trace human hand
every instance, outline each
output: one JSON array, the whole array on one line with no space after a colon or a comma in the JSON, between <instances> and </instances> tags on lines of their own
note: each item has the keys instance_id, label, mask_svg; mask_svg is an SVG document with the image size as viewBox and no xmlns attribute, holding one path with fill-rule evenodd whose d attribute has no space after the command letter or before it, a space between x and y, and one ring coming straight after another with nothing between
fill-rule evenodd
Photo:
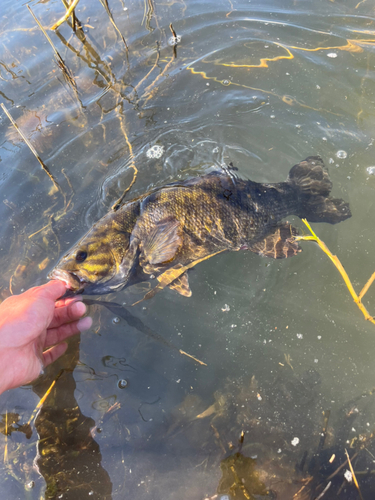
<instances>
[{"instance_id":1,"label":"human hand","mask_svg":"<svg viewBox=\"0 0 375 500\"><path fill-rule=\"evenodd\" d=\"M90 328L93 320L89 317L79 319L86 311L86 307L81 301L81 296L65 299L56 300L65 294L66 288L64 282L53 280L44 285L32 288L21 294L9 297L0 304L0 394L6 390L31 382L40 375L44 367L50 364L63 354L67 348L67 344L63 341L67 338Z\"/></svg>"}]
</instances>

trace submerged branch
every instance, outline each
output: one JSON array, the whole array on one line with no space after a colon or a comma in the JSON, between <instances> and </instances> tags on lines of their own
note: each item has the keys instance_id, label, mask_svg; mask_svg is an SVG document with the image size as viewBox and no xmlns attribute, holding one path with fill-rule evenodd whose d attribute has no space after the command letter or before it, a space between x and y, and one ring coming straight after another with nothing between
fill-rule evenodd
<instances>
[{"instance_id":1,"label":"submerged branch","mask_svg":"<svg viewBox=\"0 0 375 500\"><path fill-rule=\"evenodd\" d=\"M117 26L117 25L115 22L111 12L109 8L108 1L106 0L99 0L102 5L106 11L111 23L112 23L113 26L118 33L122 40L125 46L127 52L128 54L128 47L124 37L121 32Z\"/></svg>"},{"instance_id":2,"label":"submerged branch","mask_svg":"<svg viewBox=\"0 0 375 500\"><path fill-rule=\"evenodd\" d=\"M111 207L113 211L117 211L119 209L123 202L127 193L128 193L134 184L137 178L138 170L136 166L135 167L134 156L131 142L129 140L126 128L126 124L124 116L117 108L117 113L119 117L120 123L120 127L125 139L127 145L129 149L129 154L131 161L130 168L134 169L133 170L133 176L132 180L127 188L126 188L121 196Z\"/></svg>"},{"instance_id":3,"label":"submerged branch","mask_svg":"<svg viewBox=\"0 0 375 500\"><path fill-rule=\"evenodd\" d=\"M369 280L363 288L359 295L357 295L350 280L348 275L345 270L337 256L332 254L326 245L314 232L309 224L306 219L302 219L305 224L308 228L312 235L313 236L300 236L296 237L296 241L315 241L322 250L328 256L340 273L354 301L363 314L366 320L370 321L371 323L375 324L375 319L368 312L366 308L361 301L361 300L375 279L375 273L373 273Z\"/></svg>"}]
</instances>

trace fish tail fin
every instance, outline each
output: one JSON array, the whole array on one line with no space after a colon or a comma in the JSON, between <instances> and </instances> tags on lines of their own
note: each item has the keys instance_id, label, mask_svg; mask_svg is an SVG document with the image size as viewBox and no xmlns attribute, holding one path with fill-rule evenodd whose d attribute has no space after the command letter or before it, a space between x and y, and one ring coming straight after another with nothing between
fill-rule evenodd
<instances>
[{"instance_id":1,"label":"fish tail fin","mask_svg":"<svg viewBox=\"0 0 375 500\"><path fill-rule=\"evenodd\" d=\"M325 222L335 224L351 217L351 211L348 203L341 199L328 197L333 186L328 173L322 159L318 156L311 156L291 168L287 181L297 190L299 202L299 208L296 214L301 218L305 218L311 222Z\"/></svg>"}]
</instances>

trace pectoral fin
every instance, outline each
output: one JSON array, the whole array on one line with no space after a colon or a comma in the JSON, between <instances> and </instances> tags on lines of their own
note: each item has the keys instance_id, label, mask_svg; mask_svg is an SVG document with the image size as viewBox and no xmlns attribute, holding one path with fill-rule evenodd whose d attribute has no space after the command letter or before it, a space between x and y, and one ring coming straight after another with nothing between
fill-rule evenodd
<instances>
[{"instance_id":1,"label":"pectoral fin","mask_svg":"<svg viewBox=\"0 0 375 500\"><path fill-rule=\"evenodd\" d=\"M301 251L299 244L295 241L295 237L298 233L297 229L292 226L288 223L286 223L276 227L275 231L264 239L248 247L248 249L260 255L276 259L287 258L295 255Z\"/></svg>"},{"instance_id":2,"label":"pectoral fin","mask_svg":"<svg viewBox=\"0 0 375 500\"><path fill-rule=\"evenodd\" d=\"M183 296L188 297L190 297L192 294L191 290L189 286L188 277L185 271L179 278L178 278L173 281L168 287L172 289Z\"/></svg>"},{"instance_id":3,"label":"pectoral fin","mask_svg":"<svg viewBox=\"0 0 375 500\"><path fill-rule=\"evenodd\" d=\"M141 258L152 265L163 264L172 261L182 245L182 238L180 225L177 220L174 219L159 223L152 229L145 240L142 245Z\"/></svg>"}]
</instances>

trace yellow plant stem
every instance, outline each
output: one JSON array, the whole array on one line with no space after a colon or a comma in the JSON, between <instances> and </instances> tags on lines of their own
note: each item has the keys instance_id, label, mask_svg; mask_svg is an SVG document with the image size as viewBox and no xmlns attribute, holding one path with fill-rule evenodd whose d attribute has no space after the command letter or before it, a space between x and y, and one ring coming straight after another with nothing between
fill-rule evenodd
<instances>
[{"instance_id":1,"label":"yellow plant stem","mask_svg":"<svg viewBox=\"0 0 375 500\"><path fill-rule=\"evenodd\" d=\"M36 414L41 407L44 403L51 392L56 383L64 372L63 368L57 376L48 389L44 395L40 400L27 423L29 426L35 417L37 415Z\"/></svg>"},{"instance_id":2,"label":"yellow plant stem","mask_svg":"<svg viewBox=\"0 0 375 500\"><path fill-rule=\"evenodd\" d=\"M349 455L346 449L345 448L345 452L349 466L350 470L352 474L353 481L357 489L361 500L363 500L363 499L359 485L353 468L352 465Z\"/></svg>"},{"instance_id":3,"label":"yellow plant stem","mask_svg":"<svg viewBox=\"0 0 375 500\"><path fill-rule=\"evenodd\" d=\"M68 19L77 5L79 1L80 0L74 0L70 5L69 9L66 11L65 15L61 18L49 29L54 30L56 29Z\"/></svg>"},{"instance_id":4,"label":"yellow plant stem","mask_svg":"<svg viewBox=\"0 0 375 500\"><path fill-rule=\"evenodd\" d=\"M370 315L365 307L362 303L361 300L375 279L375 271L372 275L366 284L361 291L359 295L357 295L350 280L348 275L345 270L337 256L332 254L325 243L316 235L310 225L306 219L302 219L305 224L313 236L300 236L296 237L296 240L309 241L315 241L322 250L328 256L340 273L354 301L363 314L365 319L375 324L375 319Z\"/></svg>"}]
</instances>

